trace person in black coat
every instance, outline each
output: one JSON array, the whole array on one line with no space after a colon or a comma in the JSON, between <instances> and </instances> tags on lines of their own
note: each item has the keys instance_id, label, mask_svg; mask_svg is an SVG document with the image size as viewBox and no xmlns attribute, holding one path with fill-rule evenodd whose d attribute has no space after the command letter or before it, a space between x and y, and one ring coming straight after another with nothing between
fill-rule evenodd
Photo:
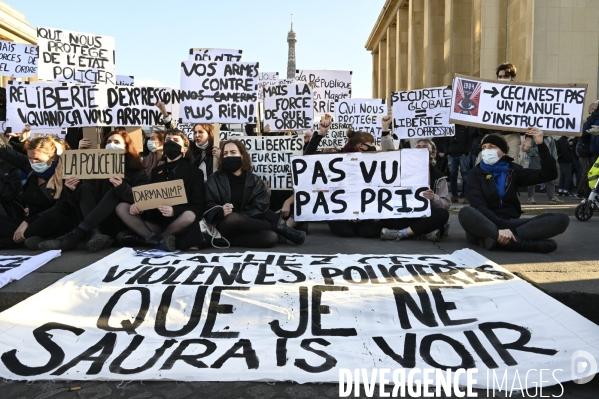
<instances>
[{"instance_id":1,"label":"person in black coat","mask_svg":"<svg viewBox=\"0 0 599 399\"><path fill-rule=\"evenodd\" d=\"M143 212L139 211L135 204L131 205L126 202L120 203L116 208L117 214L125 224L132 232L125 231L117 234L117 242L123 246L148 246L171 252L177 249L187 249L195 245L194 237L190 237L190 228L199 222L205 209L205 189L203 172L191 164L185 155L189 151L190 143L185 133L178 130L169 130L166 134L163 152L167 162L152 169L151 176L151 183L155 183L183 179L187 199L188 203L171 206L163 206Z\"/></svg>"},{"instance_id":2,"label":"person in black coat","mask_svg":"<svg viewBox=\"0 0 599 399\"><path fill-rule=\"evenodd\" d=\"M0 140L0 157L5 163L13 166L26 174L27 178L22 188L21 200L24 207L23 212L15 217L0 215L0 244L4 249L15 248L24 245L30 249L37 250L39 242L44 238L53 238L66 233L77 226L79 220L76 210L68 203L62 177L62 163L59 155L69 147L65 142L53 136L47 135L28 140L24 148L27 156L5 145L4 141Z\"/></svg>"},{"instance_id":3,"label":"person in black coat","mask_svg":"<svg viewBox=\"0 0 599 399\"><path fill-rule=\"evenodd\" d=\"M452 194L451 201L455 203L458 202L458 185L457 181L458 175L460 171L462 178L462 190L465 198L464 203L467 204L467 190L468 172L470 169L470 158L469 154L472 146L473 139L477 132L477 128L456 124L454 136L444 137L444 152L448 159L448 163L451 194Z\"/></svg>"},{"instance_id":4,"label":"person in black coat","mask_svg":"<svg viewBox=\"0 0 599 399\"><path fill-rule=\"evenodd\" d=\"M558 155L558 163L560 167L559 189L557 195L560 196L570 196L569 190L572 183L573 173L572 171L573 155L567 136L563 136L555 142Z\"/></svg>"},{"instance_id":5,"label":"person in black coat","mask_svg":"<svg viewBox=\"0 0 599 399\"><path fill-rule=\"evenodd\" d=\"M125 169L124 178L116 177L105 179L93 179L83 182L78 177L71 177L65 180L67 199L71 205L82 214L82 220L77 227L66 234L55 239L39 242L39 248L45 250L59 249L66 251L76 249L79 242L83 240L91 233L91 238L86 242L86 247L91 253L111 246L116 235L124 227L115 213L115 207L122 202L133 203L132 187L147 184L148 180L138 152L129 136L125 130L115 130L104 136L101 144L101 148L113 150L120 150L125 152Z\"/></svg>"},{"instance_id":6,"label":"person in black coat","mask_svg":"<svg viewBox=\"0 0 599 399\"><path fill-rule=\"evenodd\" d=\"M558 173L555 161L543 139L543 132L539 129L530 127L526 134L535 140L541 160L541 169L536 170L523 168L506 155L509 149L506 140L500 135L490 134L482 140L482 161L470 172L468 184L468 198L471 206L462 208L458 215L459 223L465 231L468 242L472 244L478 244L492 250L498 247L508 250L546 253L556 250L557 244L551 238L565 231L569 223L568 215L557 212L547 213L528 219L520 219L521 211L517 188L544 183L555 179Z\"/></svg>"},{"instance_id":7,"label":"person in black coat","mask_svg":"<svg viewBox=\"0 0 599 399\"><path fill-rule=\"evenodd\" d=\"M270 248L279 242L279 236L297 245L303 244L306 236L305 232L293 229L281 223L280 216L269 209L269 199L265 184L258 176L251 172L252 167L250 157L243 143L237 140L231 140L221 143L222 158L219 159L218 170L210 176L206 184L206 190L207 210L204 215L206 222L215 226L221 235L233 246L256 248Z\"/></svg>"}]
</instances>

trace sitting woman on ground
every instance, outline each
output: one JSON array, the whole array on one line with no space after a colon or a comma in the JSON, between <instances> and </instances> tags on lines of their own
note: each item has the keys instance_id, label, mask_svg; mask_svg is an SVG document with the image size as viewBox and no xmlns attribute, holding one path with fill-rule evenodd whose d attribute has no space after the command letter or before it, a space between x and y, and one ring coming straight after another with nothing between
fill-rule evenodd
<instances>
[{"instance_id":1,"label":"sitting woman on ground","mask_svg":"<svg viewBox=\"0 0 599 399\"><path fill-rule=\"evenodd\" d=\"M218 171L211 175L206 184L207 212L203 215L207 223L214 225L221 235L233 246L238 247L261 248L269 248L281 241L287 240L297 245L301 245L305 240L306 234L302 231L295 230L283 224L279 216L269 209L269 199L265 184L261 178L251 172L252 167L250 157L243 143L236 139L221 143L221 152L223 156L218 160Z\"/></svg>"},{"instance_id":2,"label":"sitting woman on ground","mask_svg":"<svg viewBox=\"0 0 599 399\"><path fill-rule=\"evenodd\" d=\"M380 236L382 240L394 240L396 241L413 237L420 237L437 243L444 236L448 235L449 224L448 222L451 203L447 182L447 177L435 167L437 152L436 146L432 140L428 139L422 139L417 142L416 148L426 148L429 153L429 189L423 192L423 196L431 202L431 215L427 217L417 218L409 218L387 219L382 220L384 227L381 232ZM382 130L381 147L384 149L394 149L393 140L388 130ZM385 117L384 122L389 119L392 117Z\"/></svg>"},{"instance_id":3,"label":"sitting woman on ground","mask_svg":"<svg viewBox=\"0 0 599 399\"><path fill-rule=\"evenodd\" d=\"M53 136L47 135L28 140L24 148L28 155L24 155L5 145L4 141L0 140L0 157L5 162L19 169L27 175L26 181L23 186L21 200L25 208L23 213L13 217L0 216L0 239L4 249L15 248L25 244L28 248L37 250L39 242L46 238L53 238L66 233L76 227L79 221L76 210L68 203L62 178L62 161L60 155L64 150L69 148L65 142Z\"/></svg>"},{"instance_id":4,"label":"sitting woman on ground","mask_svg":"<svg viewBox=\"0 0 599 399\"><path fill-rule=\"evenodd\" d=\"M515 163L507 155L509 148L503 136L494 134L487 135L482 142L482 160L469 174L467 195L471 206L462 208L458 215L459 223L466 232L466 238L470 244L477 244L489 250L500 248L511 251L548 253L557 249L557 243L550 238L563 233L568 228L569 218L564 213L552 212L525 219L519 219L522 212L518 196L518 188L544 183L554 180L558 174L555 161L543 139L543 131L530 126L525 134L533 138L537 147L542 169L526 169Z\"/></svg>"},{"instance_id":5,"label":"sitting woman on ground","mask_svg":"<svg viewBox=\"0 0 599 399\"><path fill-rule=\"evenodd\" d=\"M189 234L190 227L200 219L205 207L205 191L203 174L201 170L192 166L185 155L189 150L190 144L186 134L178 130L169 130L166 134L163 152L167 162L152 169L151 178L151 183L156 183L177 180L183 180L188 203L171 206L163 206L142 212L133 204L122 202L116 208L116 213L131 231L124 231L118 234L116 240L119 245L131 247L148 246L171 252L177 249L187 249L195 245L196 239Z\"/></svg>"},{"instance_id":6,"label":"sitting woman on ground","mask_svg":"<svg viewBox=\"0 0 599 399\"><path fill-rule=\"evenodd\" d=\"M148 177L151 176L151 170L156 167L164 163L163 154L163 147L165 139L165 131L153 131L147 143L147 147L150 152L143 160L143 165L145 172Z\"/></svg>"},{"instance_id":7,"label":"sitting woman on ground","mask_svg":"<svg viewBox=\"0 0 599 399\"><path fill-rule=\"evenodd\" d=\"M12 248L19 245L13 240L14 232L10 226L17 226L24 220L24 207L20 199L20 195L22 191L21 172L19 169L0 158L0 249L5 249ZM4 140L0 139L0 144L4 144ZM3 228L8 228L5 232Z\"/></svg>"},{"instance_id":8,"label":"sitting woman on ground","mask_svg":"<svg viewBox=\"0 0 599 399\"><path fill-rule=\"evenodd\" d=\"M332 233L341 237L352 237L375 238L380 236L383 225L380 220L339 220L329 221L328 225ZM352 130L347 131L348 138L347 143L340 152L369 152L376 151L374 144L374 138L371 134ZM319 125L319 132L313 135L305 151L305 155L314 155L321 141L326 135L331 125L331 119L325 116Z\"/></svg>"},{"instance_id":9,"label":"sitting woman on ground","mask_svg":"<svg viewBox=\"0 0 599 399\"><path fill-rule=\"evenodd\" d=\"M214 146L214 128L212 124L195 124L193 129L195 149L193 152L195 153L193 165L201 170L204 175L204 182L213 173L214 157L218 158L220 155L220 149Z\"/></svg>"},{"instance_id":10,"label":"sitting woman on ground","mask_svg":"<svg viewBox=\"0 0 599 399\"><path fill-rule=\"evenodd\" d=\"M86 248L91 252L95 252L111 246L117 233L124 230L124 226L115 213L115 209L118 204L124 202L132 204L133 200L132 188L149 183L138 152L129 136L125 130L115 130L104 136L101 143L101 148L108 150L116 150L125 152L125 167L124 178L116 177L111 177L107 179L92 179L82 182L78 177L71 177L65 180L67 198L71 205L80 212L82 219L78 226L66 234L55 239L39 242L39 248L44 250L59 249L66 251L76 249L79 243L91 234L90 238L86 243Z\"/></svg>"}]
</instances>

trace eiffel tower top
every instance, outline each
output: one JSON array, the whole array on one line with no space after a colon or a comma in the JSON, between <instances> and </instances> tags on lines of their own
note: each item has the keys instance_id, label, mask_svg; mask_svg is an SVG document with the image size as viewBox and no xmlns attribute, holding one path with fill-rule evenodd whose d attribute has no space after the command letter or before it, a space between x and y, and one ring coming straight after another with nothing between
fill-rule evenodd
<instances>
[{"instance_id":1,"label":"eiffel tower top","mask_svg":"<svg viewBox=\"0 0 599 399\"><path fill-rule=\"evenodd\" d=\"M296 36L296 34L293 29L293 14L291 14L291 28L288 34L288 36L287 40L290 41L297 41Z\"/></svg>"}]
</instances>

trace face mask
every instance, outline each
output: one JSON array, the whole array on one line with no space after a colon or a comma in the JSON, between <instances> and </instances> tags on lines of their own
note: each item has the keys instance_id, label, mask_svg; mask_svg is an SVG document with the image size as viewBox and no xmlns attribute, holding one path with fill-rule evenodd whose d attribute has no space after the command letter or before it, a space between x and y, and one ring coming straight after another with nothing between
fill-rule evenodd
<instances>
[{"instance_id":1,"label":"face mask","mask_svg":"<svg viewBox=\"0 0 599 399\"><path fill-rule=\"evenodd\" d=\"M223 158L223 168L227 171L232 173L237 171L241 168L242 164L242 160L241 156L230 156L232 157L227 157Z\"/></svg>"},{"instance_id":2,"label":"face mask","mask_svg":"<svg viewBox=\"0 0 599 399\"><path fill-rule=\"evenodd\" d=\"M125 150L125 148L124 144L122 145L111 142L106 144L105 149L110 150Z\"/></svg>"},{"instance_id":3,"label":"face mask","mask_svg":"<svg viewBox=\"0 0 599 399\"><path fill-rule=\"evenodd\" d=\"M486 150L482 150L482 160L488 165L493 165L499 161L500 159L498 155L498 150L494 149L484 149Z\"/></svg>"},{"instance_id":4,"label":"face mask","mask_svg":"<svg viewBox=\"0 0 599 399\"><path fill-rule=\"evenodd\" d=\"M376 152L376 147L372 145L364 144L367 148L368 149L362 151L366 152Z\"/></svg>"},{"instance_id":5,"label":"face mask","mask_svg":"<svg viewBox=\"0 0 599 399\"><path fill-rule=\"evenodd\" d=\"M50 164L49 166L46 162L32 163L30 162L33 172L37 174L41 174L43 173L50 168Z\"/></svg>"},{"instance_id":6,"label":"face mask","mask_svg":"<svg viewBox=\"0 0 599 399\"><path fill-rule=\"evenodd\" d=\"M148 149L152 152L156 152L158 149L155 141L148 141L147 144Z\"/></svg>"},{"instance_id":7,"label":"face mask","mask_svg":"<svg viewBox=\"0 0 599 399\"><path fill-rule=\"evenodd\" d=\"M175 142L171 140L170 140L166 142L165 143L163 147L163 151L167 158L171 160L177 159L182 153L182 146Z\"/></svg>"},{"instance_id":8,"label":"face mask","mask_svg":"<svg viewBox=\"0 0 599 399\"><path fill-rule=\"evenodd\" d=\"M32 163L30 162L33 173L39 178L47 180L53 175L57 166L58 160L58 156L52 163L52 164L48 166L46 162L36 163Z\"/></svg>"}]
</instances>

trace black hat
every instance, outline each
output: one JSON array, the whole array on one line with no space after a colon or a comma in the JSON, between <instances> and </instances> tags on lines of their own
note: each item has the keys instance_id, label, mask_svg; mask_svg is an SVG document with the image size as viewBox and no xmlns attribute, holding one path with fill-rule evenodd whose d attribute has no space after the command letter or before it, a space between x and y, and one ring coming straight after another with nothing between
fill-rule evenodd
<instances>
[{"instance_id":1,"label":"black hat","mask_svg":"<svg viewBox=\"0 0 599 399\"><path fill-rule=\"evenodd\" d=\"M490 134L486 136L483 139L481 144L483 145L487 143L492 144L498 147L505 154L507 154L509 150L509 147L505 138L500 135L496 134Z\"/></svg>"}]
</instances>

